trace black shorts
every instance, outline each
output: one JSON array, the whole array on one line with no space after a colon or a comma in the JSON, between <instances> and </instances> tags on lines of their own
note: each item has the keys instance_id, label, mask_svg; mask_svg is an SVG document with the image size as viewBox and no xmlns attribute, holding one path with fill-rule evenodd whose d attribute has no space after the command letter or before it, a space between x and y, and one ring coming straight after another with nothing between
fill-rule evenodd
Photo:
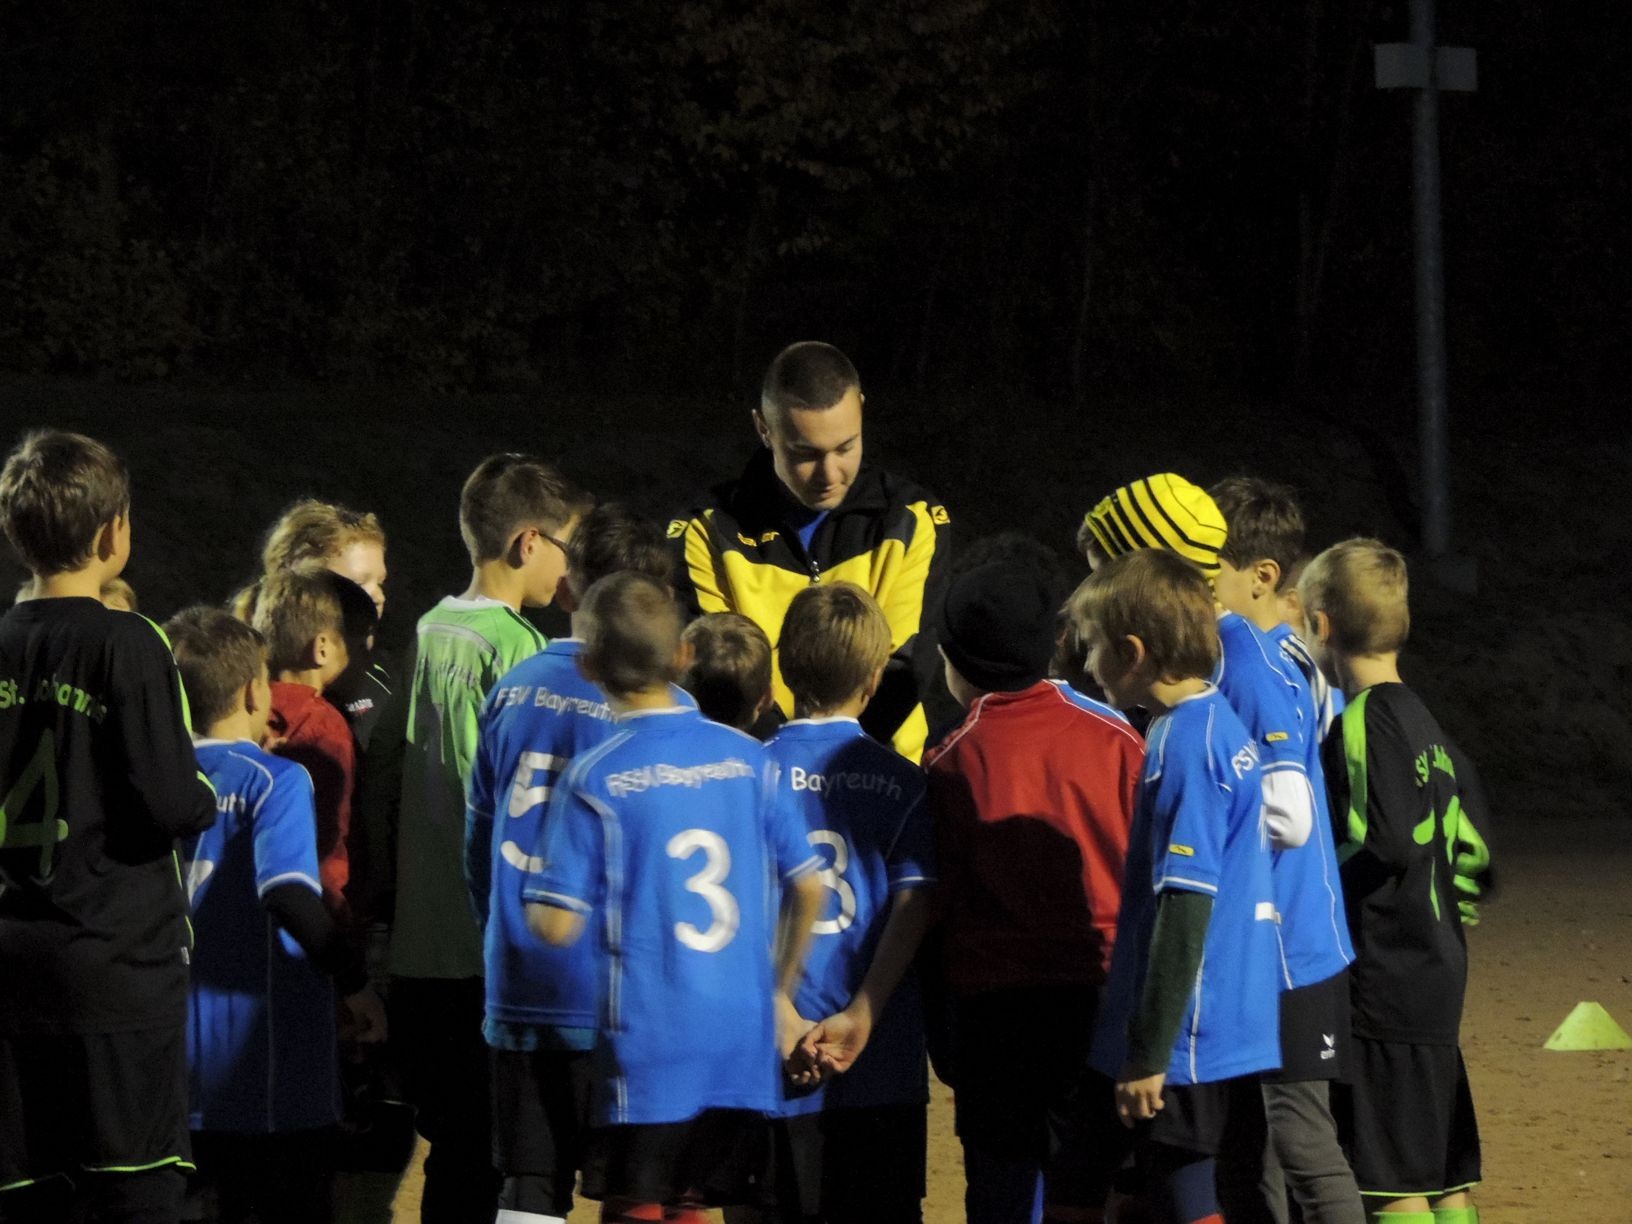
<instances>
[{"instance_id":1,"label":"black shorts","mask_svg":"<svg viewBox=\"0 0 1632 1224\"><path fill-rule=\"evenodd\" d=\"M545 1050L530 1052L491 1051L494 1116L494 1166L507 1179L526 1179L528 1202L506 1203L514 1209L564 1216L570 1213L576 1173L582 1166L588 1126L592 1055L588 1052ZM535 1194L548 1201L530 1201Z\"/></svg>"},{"instance_id":2,"label":"black shorts","mask_svg":"<svg viewBox=\"0 0 1632 1224\"><path fill-rule=\"evenodd\" d=\"M1135 1128L1136 1142L1141 1145L1155 1143L1205 1156L1216 1156L1220 1151L1233 1116L1255 1107L1261 1128L1262 1106L1258 1076L1248 1076L1196 1085L1166 1085L1163 1090L1163 1107L1153 1119Z\"/></svg>"},{"instance_id":3,"label":"black shorts","mask_svg":"<svg viewBox=\"0 0 1632 1224\"><path fill-rule=\"evenodd\" d=\"M856 1224L908 1224L919 1219L926 1186L927 1106L921 1105L826 1110L770 1122L769 1168L760 1202L782 1220L821 1219Z\"/></svg>"},{"instance_id":4,"label":"black shorts","mask_svg":"<svg viewBox=\"0 0 1632 1224\"><path fill-rule=\"evenodd\" d=\"M1317 1080L1343 1079L1351 1038L1351 1004L1348 972L1346 968L1327 980L1280 993L1280 1035L1282 1066L1280 1070L1263 1073L1262 1081L1290 1083Z\"/></svg>"},{"instance_id":5,"label":"black shorts","mask_svg":"<svg viewBox=\"0 0 1632 1224\"><path fill-rule=\"evenodd\" d=\"M56 1176L82 1172L132 1172L171 1165L192 1169L187 1124L188 1086L184 1027L118 1033L0 1036L0 1189Z\"/></svg>"},{"instance_id":6,"label":"black shorts","mask_svg":"<svg viewBox=\"0 0 1632 1224\"><path fill-rule=\"evenodd\" d=\"M1470 1087L1460 1049L1453 1045L1436 1046L1378 1041L1356 1037L1352 1043L1348 1079L1333 1086L1333 1112L1361 1194L1380 1198L1435 1197L1467 1189L1482 1180L1480 1142Z\"/></svg>"},{"instance_id":7,"label":"black shorts","mask_svg":"<svg viewBox=\"0 0 1632 1224\"><path fill-rule=\"evenodd\" d=\"M998 1157L1043 1163L1060 1142L1061 1116L1083 1092L1092 1073L1087 1063L1099 998L1094 988L1062 986L1007 989L957 997L952 1004L952 1060L955 1071L955 1131L963 1143Z\"/></svg>"},{"instance_id":8,"label":"black shorts","mask_svg":"<svg viewBox=\"0 0 1632 1224\"><path fill-rule=\"evenodd\" d=\"M711 1206L756 1205L761 1199L760 1185L766 1165L769 1125L764 1115L740 1110L709 1110L685 1122L602 1127L591 1130L586 1147L582 1194L589 1199L619 1198L637 1202L669 1205L696 1203Z\"/></svg>"}]
</instances>

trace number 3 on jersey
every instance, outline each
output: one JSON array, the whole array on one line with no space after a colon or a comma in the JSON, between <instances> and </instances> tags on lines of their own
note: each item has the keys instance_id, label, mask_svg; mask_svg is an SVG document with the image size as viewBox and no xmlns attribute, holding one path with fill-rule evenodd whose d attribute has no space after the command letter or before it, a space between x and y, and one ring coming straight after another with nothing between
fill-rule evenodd
<instances>
[{"instance_id":1,"label":"number 3 on jersey","mask_svg":"<svg viewBox=\"0 0 1632 1224\"><path fill-rule=\"evenodd\" d=\"M740 924L740 911L736 898L722 885L730 873L731 859L729 847L719 835L709 830L693 828L677 834L667 842L666 851L671 858L685 860L702 851L706 857L703 869L686 880L685 889L702 897L709 907L712 920L707 930L700 930L691 922L678 922L673 926L676 937L682 944L697 951L711 953L721 951L734 937Z\"/></svg>"},{"instance_id":2,"label":"number 3 on jersey","mask_svg":"<svg viewBox=\"0 0 1632 1224\"><path fill-rule=\"evenodd\" d=\"M833 917L819 920L811 927L815 935L829 935L842 933L852 925L857 911L857 900L853 887L842 877L849 866L849 851L847 842L842 834L829 830L816 830L808 833L808 841L813 848L827 846L833 850L833 864L818 871L817 876L823 886L837 895L839 902L838 913Z\"/></svg>"},{"instance_id":3,"label":"number 3 on jersey","mask_svg":"<svg viewBox=\"0 0 1632 1224\"><path fill-rule=\"evenodd\" d=\"M69 835L67 822L58 818L59 788L56 770L54 734L48 729L43 735L31 760L0 800L0 851L38 849L38 868L30 874L42 881L49 879L53 871L56 846ZM37 806L37 814L30 819L23 819L30 806Z\"/></svg>"}]
</instances>

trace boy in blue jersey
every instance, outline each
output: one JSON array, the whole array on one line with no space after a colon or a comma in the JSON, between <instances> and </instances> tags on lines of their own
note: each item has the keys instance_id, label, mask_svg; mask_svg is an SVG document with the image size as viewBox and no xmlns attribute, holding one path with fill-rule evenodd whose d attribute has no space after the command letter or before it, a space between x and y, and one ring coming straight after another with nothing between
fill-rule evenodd
<instances>
[{"instance_id":1,"label":"boy in blue jersey","mask_svg":"<svg viewBox=\"0 0 1632 1224\"><path fill-rule=\"evenodd\" d=\"M775 708L772 687L772 645L764 630L752 620L735 612L708 613L690 622L681 638L688 650L690 661L678 684L690 694L705 717L765 739L784 719Z\"/></svg>"},{"instance_id":2,"label":"boy in blue jersey","mask_svg":"<svg viewBox=\"0 0 1632 1224\"><path fill-rule=\"evenodd\" d=\"M542 868L537 849L550 792L575 757L617 733L606 695L580 673L576 664L584 642L576 636L557 640L501 677L485 703L468 793L466 866L472 898L485 927L486 1015L483 1032L492 1051L495 1151L502 1178L498 1224L560 1224L569 1213L587 1125L589 1054L594 1045L602 973L598 941L586 939L564 949L542 943L527 928L522 889ZM587 514L568 545L568 569L555 601L572 613L591 584L614 572L635 572L667 584L673 564L661 530L623 507L607 503Z\"/></svg>"},{"instance_id":3,"label":"boy in blue jersey","mask_svg":"<svg viewBox=\"0 0 1632 1224\"><path fill-rule=\"evenodd\" d=\"M1239 1085L1279 1065L1275 910L1256 744L1208 678L1217 666L1219 650L1212 590L1195 565L1166 551L1145 549L1104 561L1072 601L1078 629L1089 645L1089 666L1114 706L1143 706L1154 713L1131 838L1114 952L1092 1056L1093 1066L1116 1079L1117 1113L1136 1133L1137 1149L1168 1219L1183 1224L1221 1224L1213 1166Z\"/></svg>"},{"instance_id":4,"label":"boy in blue jersey","mask_svg":"<svg viewBox=\"0 0 1632 1224\"><path fill-rule=\"evenodd\" d=\"M795 716L767 746L777 770L776 801L797 813L809 845L822 856L823 907L793 1005L799 1016L816 1024L803 1036L773 1134L773 1207L764 1217L788 1224L908 1224L919 1219L925 1186L927 1082L922 1005L917 980L907 973L929 921L933 832L923 802L925 783L921 770L862 731L858 719L875 692L891 652L890 624L870 594L852 583L812 586L793 597L777 645L782 675L795 699Z\"/></svg>"},{"instance_id":5,"label":"boy in blue jersey","mask_svg":"<svg viewBox=\"0 0 1632 1224\"><path fill-rule=\"evenodd\" d=\"M200 764L217 793L217 822L186 845L186 877L195 931L187 1034L190 1071L190 1125L200 1174L216 1189L222 1221L277 1220L324 1222L332 1218L332 1149L339 1112L335 987L362 1042L377 1042L384 1036L383 1006L368 986L360 952L346 939L322 901L312 781L301 765L260 749L272 704L264 644L258 633L223 610L200 607L180 613L167 626L192 711L202 732L194 741Z\"/></svg>"},{"instance_id":6,"label":"boy in blue jersey","mask_svg":"<svg viewBox=\"0 0 1632 1224\"><path fill-rule=\"evenodd\" d=\"M575 623L584 641L578 665L607 695L619 719L618 734L578 757L554 792L545 822L544 871L524 885L529 924L547 943L567 947L583 935L591 917L606 955L590 1109L594 1125L584 1182L585 1194L603 1199L602 1221L702 1220L701 1202L743 1202L747 1187L733 1184L744 1140L779 1103L778 1065L801 1035L777 1021L792 1010L783 998L796 983L822 894L817 860L793 814L771 805L765 752L754 740L676 703L670 684L684 667L679 611L666 587L638 574L614 574L590 587Z\"/></svg>"},{"instance_id":7,"label":"boy in blue jersey","mask_svg":"<svg viewBox=\"0 0 1632 1224\"><path fill-rule=\"evenodd\" d=\"M1235 477L1216 484L1210 492L1229 526L1214 592L1227 614L1219 622L1225 660L1218 685L1249 728L1266 727L1259 743L1265 777L1291 783L1300 771L1308 780L1315 810L1311 836L1301 849L1275 849L1272 862L1282 955L1281 1036L1282 1070L1265 1078L1262 1091L1268 1150L1253 1127L1236 1128L1225 1161L1232 1169L1220 1182L1230 1220L1286 1222L1288 1191L1308 1224L1364 1224L1364 1212L1354 1177L1340 1147L1330 1107L1330 1083L1343 1077L1350 1033L1347 966L1353 961L1320 758L1320 710L1296 656L1306 652L1280 616L1279 595L1283 575L1295 565L1304 536L1303 516L1291 489L1256 478ZM1267 727L1295 716L1289 737L1271 740Z\"/></svg>"}]
</instances>

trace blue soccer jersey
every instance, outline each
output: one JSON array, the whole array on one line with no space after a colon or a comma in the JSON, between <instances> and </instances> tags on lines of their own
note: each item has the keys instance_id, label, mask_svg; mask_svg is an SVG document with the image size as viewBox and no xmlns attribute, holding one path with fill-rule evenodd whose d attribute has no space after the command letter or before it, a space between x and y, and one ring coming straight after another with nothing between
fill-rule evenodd
<instances>
[{"instance_id":1,"label":"blue soccer jersey","mask_svg":"<svg viewBox=\"0 0 1632 1224\"><path fill-rule=\"evenodd\" d=\"M933 831L923 804L925 777L911 762L868 737L854 718L797 719L785 725L766 748L776 767L775 802L794 811L809 844L821 858L820 877L826 890L795 1004L801 1016L814 1023L845 1008L857 993L871 964L898 892L932 884ZM909 972L891 997L856 1065L813 1092L790 1096L780 1113L792 1116L830 1108L923 1104L928 1097L921 994L916 977Z\"/></svg>"},{"instance_id":2,"label":"blue soccer jersey","mask_svg":"<svg viewBox=\"0 0 1632 1224\"><path fill-rule=\"evenodd\" d=\"M1341 707L1341 693L1326 686L1318 691L1308 677L1320 675L1305 647L1290 627L1282 624L1267 635L1279 652L1277 662L1296 690L1303 733L1304 760L1315 798L1315 821L1309 841L1296 853L1276 852L1273 869L1281 918L1283 947L1293 984L1300 987L1325 980L1351 963L1355 956L1347 922L1321 751L1325 732Z\"/></svg>"},{"instance_id":3,"label":"blue soccer jersey","mask_svg":"<svg viewBox=\"0 0 1632 1224\"><path fill-rule=\"evenodd\" d=\"M484 945L487 1016L502 1023L591 1028L596 1022L601 977L598 941L585 939L569 948L552 948L527 929L522 889L544 866L537 853L547 805L556 781L576 756L616 734L612 710L600 690L580 675L576 663L582 642L560 638L501 678L484 703L467 798L467 870L473 901L485 922Z\"/></svg>"},{"instance_id":4,"label":"blue soccer jersey","mask_svg":"<svg viewBox=\"0 0 1632 1224\"><path fill-rule=\"evenodd\" d=\"M186 874L196 941L192 952L188 1036L191 1129L261 1134L332 1126L340 1118L334 993L330 981L309 962L294 940L275 925L260 901L271 888L292 882L320 894L313 787L305 768L244 741L199 740L195 745L200 766L217 792L218 821L185 846Z\"/></svg>"},{"instance_id":5,"label":"blue soccer jersey","mask_svg":"<svg viewBox=\"0 0 1632 1224\"><path fill-rule=\"evenodd\" d=\"M1215 898L1202 960L1167 1071L1168 1082L1179 1085L1218 1081L1280 1067L1278 954L1267 833L1263 827L1257 747L1221 694L1212 688L1182 701L1152 722L1127 861L1117 938L1091 1057L1094 1068L1117 1077L1125 1064L1128 1027L1143 989L1159 894L1171 890L1198 892Z\"/></svg>"},{"instance_id":6,"label":"blue soccer jersey","mask_svg":"<svg viewBox=\"0 0 1632 1224\"><path fill-rule=\"evenodd\" d=\"M771 765L758 741L682 707L624 715L615 736L579 757L556 788L545 823L544 870L524 885L523 898L585 914L607 955L591 1116L594 1126L683 1122L712 1107L773 1112L781 1099L774 1023L772 950L780 883L816 870L819 863L792 811L771 802Z\"/></svg>"},{"instance_id":7,"label":"blue soccer jersey","mask_svg":"<svg viewBox=\"0 0 1632 1224\"><path fill-rule=\"evenodd\" d=\"M1214 681L1258 747L1267 826L1273 837L1286 829L1296 829L1295 848L1273 850L1272 859L1283 987L1290 989L1323 981L1342 971L1353 958L1346 933L1329 820L1322 820L1324 785L1307 686L1287 663L1277 641L1239 615L1227 612L1218 620L1222 654Z\"/></svg>"}]
</instances>

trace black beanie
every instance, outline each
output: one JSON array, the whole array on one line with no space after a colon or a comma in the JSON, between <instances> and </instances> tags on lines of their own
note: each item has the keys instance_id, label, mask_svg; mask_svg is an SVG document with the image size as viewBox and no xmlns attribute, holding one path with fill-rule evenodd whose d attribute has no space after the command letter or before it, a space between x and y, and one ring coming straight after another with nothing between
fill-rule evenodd
<instances>
[{"instance_id":1,"label":"black beanie","mask_svg":"<svg viewBox=\"0 0 1632 1224\"><path fill-rule=\"evenodd\" d=\"M940 646L955 668L972 686L987 691L1013 692L1028 688L1045 676L1054 651L1057 604L1044 577L1028 567L999 560L971 570L953 579L943 607L940 628Z\"/></svg>"}]
</instances>

